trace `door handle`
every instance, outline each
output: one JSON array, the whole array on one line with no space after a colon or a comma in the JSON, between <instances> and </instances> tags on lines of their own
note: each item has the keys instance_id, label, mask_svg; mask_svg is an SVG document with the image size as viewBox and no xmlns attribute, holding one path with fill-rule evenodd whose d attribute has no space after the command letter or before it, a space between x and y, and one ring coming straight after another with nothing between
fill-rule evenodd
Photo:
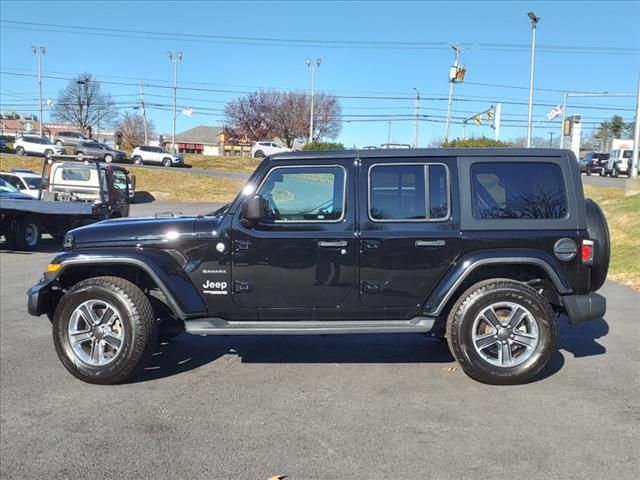
<instances>
[{"instance_id":1,"label":"door handle","mask_svg":"<svg viewBox=\"0 0 640 480\"><path fill-rule=\"evenodd\" d=\"M325 248L336 248L347 247L348 243L345 239L341 241L318 241L318 247Z\"/></svg>"},{"instance_id":2,"label":"door handle","mask_svg":"<svg viewBox=\"0 0 640 480\"><path fill-rule=\"evenodd\" d=\"M445 240L416 240L414 244L417 247L441 247L446 245L446 244Z\"/></svg>"}]
</instances>

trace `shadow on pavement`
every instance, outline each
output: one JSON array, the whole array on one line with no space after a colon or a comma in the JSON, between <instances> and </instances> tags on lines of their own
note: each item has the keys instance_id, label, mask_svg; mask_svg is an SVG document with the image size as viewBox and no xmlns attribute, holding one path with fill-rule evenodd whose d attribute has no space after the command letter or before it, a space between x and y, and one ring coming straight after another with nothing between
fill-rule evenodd
<instances>
[{"instance_id":1,"label":"shadow on pavement","mask_svg":"<svg viewBox=\"0 0 640 480\"><path fill-rule=\"evenodd\" d=\"M271 336L215 336L205 337L182 334L167 342L161 342L151 361L144 371L133 383L148 381L171 376L195 369L228 354L239 356L243 363L412 363L450 363L454 361L450 353L446 342L421 335L398 334L353 335Z\"/></svg>"},{"instance_id":2,"label":"shadow on pavement","mask_svg":"<svg viewBox=\"0 0 640 480\"><path fill-rule=\"evenodd\" d=\"M574 325L570 325L564 315L559 322L559 336L560 334L559 348L567 351L573 354L575 358L585 357L606 354L606 348L600 344L595 340L606 336L609 332L609 324L603 319L590 321Z\"/></svg>"},{"instance_id":3,"label":"shadow on pavement","mask_svg":"<svg viewBox=\"0 0 640 480\"><path fill-rule=\"evenodd\" d=\"M149 203L154 202L155 198L152 194L146 191L136 191L135 194L134 200L136 204Z\"/></svg>"},{"instance_id":4,"label":"shadow on pavement","mask_svg":"<svg viewBox=\"0 0 640 480\"><path fill-rule=\"evenodd\" d=\"M37 248L33 250L29 251L24 251L18 250L8 249L5 241L0 241L0 253L5 254L7 253L19 255L30 255L36 253L56 253L63 249L60 241L55 240L52 238L43 238Z\"/></svg>"}]
</instances>

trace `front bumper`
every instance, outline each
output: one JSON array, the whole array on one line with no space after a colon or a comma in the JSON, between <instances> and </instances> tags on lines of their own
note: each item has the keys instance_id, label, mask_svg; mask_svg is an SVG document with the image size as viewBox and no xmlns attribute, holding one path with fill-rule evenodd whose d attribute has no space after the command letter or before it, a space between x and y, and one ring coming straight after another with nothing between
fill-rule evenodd
<instances>
[{"instance_id":1,"label":"front bumper","mask_svg":"<svg viewBox=\"0 0 640 480\"><path fill-rule=\"evenodd\" d=\"M594 292L584 295L567 295L561 297L563 305L567 313L569 323L574 324L580 323L585 321L602 319L606 312L606 298Z\"/></svg>"},{"instance_id":2,"label":"front bumper","mask_svg":"<svg viewBox=\"0 0 640 480\"><path fill-rule=\"evenodd\" d=\"M57 298L57 292L53 291L51 287L54 282L52 280L42 279L39 283L33 286L28 290L27 294L28 314L35 316L39 316L52 311L55 305L55 301Z\"/></svg>"}]
</instances>

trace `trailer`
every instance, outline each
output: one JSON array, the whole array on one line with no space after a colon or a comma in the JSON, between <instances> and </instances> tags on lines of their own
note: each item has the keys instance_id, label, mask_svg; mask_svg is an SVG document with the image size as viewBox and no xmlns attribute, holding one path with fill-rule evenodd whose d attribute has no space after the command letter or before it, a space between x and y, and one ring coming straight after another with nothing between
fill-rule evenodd
<instances>
[{"instance_id":1,"label":"trailer","mask_svg":"<svg viewBox=\"0 0 640 480\"><path fill-rule=\"evenodd\" d=\"M108 164L103 165L95 159L85 157L81 160L69 155L60 155L44 160L41 185L37 199L17 192L0 192L0 233L5 239L5 248L24 250L32 250L38 247L43 233L49 234L60 242L68 230L110 218L125 217L129 215L130 202L129 187L134 183L127 170L119 166Z\"/></svg>"}]
</instances>

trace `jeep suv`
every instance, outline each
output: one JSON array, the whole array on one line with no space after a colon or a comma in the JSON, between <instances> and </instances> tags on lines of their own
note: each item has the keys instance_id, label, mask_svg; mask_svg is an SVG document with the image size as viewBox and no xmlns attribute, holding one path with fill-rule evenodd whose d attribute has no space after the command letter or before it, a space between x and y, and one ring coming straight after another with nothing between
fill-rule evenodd
<instances>
[{"instance_id":1,"label":"jeep suv","mask_svg":"<svg viewBox=\"0 0 640 480\"><path fill-rule=\"evenodd\" d=\"M161 147L147 146L141 146L135 148L132 153L131 156L133 163L137 165L148 164L160 164L165 167L180 166L184 165L184 157L178 154L173 154Z\"/></svg>"},{"instance_id":2,"label":"jeep suv","mask_svg":"<svg viewBox=\"0 0 640 480\"><path fill-rule=\"evenodd\" d=\"M157 333L175 326L195 335L247 335L417 333L446 338L452 353L466 373L479 381L497 384L523 383L539 374L558 347L558 317L565 314L571 324L603 318L606 300L596 292L604 283L609 265L609 236L603 212L592 200L585 200L577 162L571 151L544 149L379 149L362 151L300 152L279 154L265 158L233 202L208 215L111 220L73 230L65 236L65 250L52 260L42 280L28 291L28 311L33 315L47 314L52 321L54 342L60 360L73 375L87 382L109 384L124 381L139 372L153 351Z\"/></svg>"},{"instance_id":3,"label":"jeep suv","mask_svg":"<svg viewBox=\"0 0 640 480\"><path fill-rule=\"evenodd\" d=\"M17 155L41 155L48 158L54 155L62 155L66 154L66 148L52 144L47 137L25 135L16 140L14 144L14 149Z\"/></svg>"},{"instance_id":4,"label":"jeep suv","mask_svg":"<svg viewBox=\"0 0 640 480\"><path fill-rule=\"evenodd\" d=\"M73 131L60 131L55 135L54 139L54 143L59 146L75 146L82 142L88 141L89 139L80 133Z\"/></svg>"}]
</instances>

